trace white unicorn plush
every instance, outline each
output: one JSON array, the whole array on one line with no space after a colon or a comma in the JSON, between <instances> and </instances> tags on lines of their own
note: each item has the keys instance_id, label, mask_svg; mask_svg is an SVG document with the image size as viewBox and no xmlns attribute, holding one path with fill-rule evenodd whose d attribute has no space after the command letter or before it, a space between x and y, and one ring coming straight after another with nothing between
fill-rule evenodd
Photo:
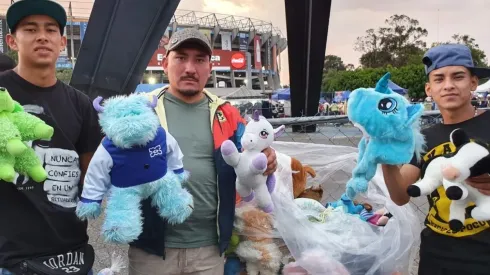
<instances>
[{"instance_id":1,"label":"white unicorn plush","mask_svg":"<svg viewBox=\"0 0 490 275\"><path fill-rule=\"evenodd\" d=\"M273 211L273 206L270 194L274 190L275 184L275 175L265 176L263 174L267 167L267 158L262 151L272 145L274 139L282 134L286 127L283 125L275 129L265 118L259 115L258 111L255 111L252 117L253 119L248 122L241 140L244 152L240 153L232 141L226 140L221 146L221 152L225 162L234 168L237 175L236 185L237 191L243 201L247 202L252 201L256 195L258 205L264 212L269 213Z\"/></svg>"}]
</instances>

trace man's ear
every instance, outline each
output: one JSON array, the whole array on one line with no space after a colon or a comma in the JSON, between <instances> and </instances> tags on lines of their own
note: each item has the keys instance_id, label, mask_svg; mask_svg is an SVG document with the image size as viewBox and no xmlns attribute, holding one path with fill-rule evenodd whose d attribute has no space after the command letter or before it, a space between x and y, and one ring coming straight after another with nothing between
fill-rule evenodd
<instances>
[{"instance_id":1,"label":"man's ear","mask_svg":"<svg viewBox=\"0 0 490 275\"><path fill-rule=\"evenodd\" d=\"M471 76L470 80L471 82L471 91L475 91L476 90L478 86L479 80L477 76Z\"/></svg>"},{"instance_id":2,"label":"man's ear","mask_svg":"<svg viewBox=\"0 0 490 275\"><path fill-rule=\"evenodd\" d=\"M67 40L66 36L62 36L61 41L61 49L62 51L65 50L67 44Z\"/></svg>"},{"instance_id":3,"label":"man's ear","mask_svg":"<svg viewBox=\"0 0 490 275\"><path fill-rule=\"evenodd\" d=\"M431 91L430 84L427 82L425 85L425 91L427 96L430 97L431 97Z\"/></svg>"},{"instance_id":4,"label":"man's ear","mask_svg":"<svg viewBox=\"0 0 490 275\"><path fill-rule=\"evenodd\" d=\"M11 50L18 51L18 47L16 41L15 35L13 34L7 34L6 39L7 44Z\"/></svg>"},{"instance_id":5,"label":"man's ear","mask_svg":"<svg viewBox=\"0 0 490 275\"><path fill-rule=\"evenodd\" d=\"M168 56L165 56L162 61L162 66L165 74L167 74L168 68Z\"/></svg>"}]
</instances>

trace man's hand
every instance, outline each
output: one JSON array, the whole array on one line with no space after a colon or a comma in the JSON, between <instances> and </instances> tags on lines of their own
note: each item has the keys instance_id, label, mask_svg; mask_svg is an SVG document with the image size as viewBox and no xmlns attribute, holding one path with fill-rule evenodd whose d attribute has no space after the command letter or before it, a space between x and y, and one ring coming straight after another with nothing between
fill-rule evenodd
<instances>
[{"instance_id":1,"label":"man's hand","mask_svg":"<svg viewBox=\"0 0 490 275\"><path fill-rule=\"evenodd\" d=\"M277 167L277 161L275 151L271 148L269 147L262 151L266 156L268 161L266 172L265 170L264 175L266 176L273 174L276 171Z\"/></svg>"},{"instance_id":2,"label":"man's hand","mask_svg":"<svg viewBox=\"0 0 490 275\"><path fill-rule=\"evenodd\" d=\"M470 178L465 182L469 185L479 190L480 193L490 196L490 175L486 174L483 175L471 178Z\"/></svg>"}]
</instances>

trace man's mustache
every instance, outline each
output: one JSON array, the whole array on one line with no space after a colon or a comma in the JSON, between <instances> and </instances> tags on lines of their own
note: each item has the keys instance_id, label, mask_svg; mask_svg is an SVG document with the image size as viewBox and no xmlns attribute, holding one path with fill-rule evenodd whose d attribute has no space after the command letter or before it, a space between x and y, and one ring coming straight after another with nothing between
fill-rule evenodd
<instances>
[{"instance_id":1,"label":"man's mustache","mask_svg":"<svg viewBox=\"0 0 490 275\"><path fill-rule=\"evenodd\" d=\"M184 81L193 81L197 82L199 81L195 78L190 76L185 76L187 77L183 77L179 80Z\"/></svg>"}]
</instances>

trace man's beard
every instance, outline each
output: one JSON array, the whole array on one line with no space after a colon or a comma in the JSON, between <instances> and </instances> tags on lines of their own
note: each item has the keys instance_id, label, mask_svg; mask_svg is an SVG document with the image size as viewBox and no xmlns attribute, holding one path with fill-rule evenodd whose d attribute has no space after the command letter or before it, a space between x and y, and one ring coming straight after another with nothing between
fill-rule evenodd
<instances>
[{"instance_id":1,"label":"man's beard","mask_svg":"<svg viewBox=\"0 0 490 275\"><path fill-rule=\"evenodd\" d=\"M177 92L183 96L186 97L191 97L195 96L201 92L197 90L178 90Z\"/></svg>"}]
</instances>

